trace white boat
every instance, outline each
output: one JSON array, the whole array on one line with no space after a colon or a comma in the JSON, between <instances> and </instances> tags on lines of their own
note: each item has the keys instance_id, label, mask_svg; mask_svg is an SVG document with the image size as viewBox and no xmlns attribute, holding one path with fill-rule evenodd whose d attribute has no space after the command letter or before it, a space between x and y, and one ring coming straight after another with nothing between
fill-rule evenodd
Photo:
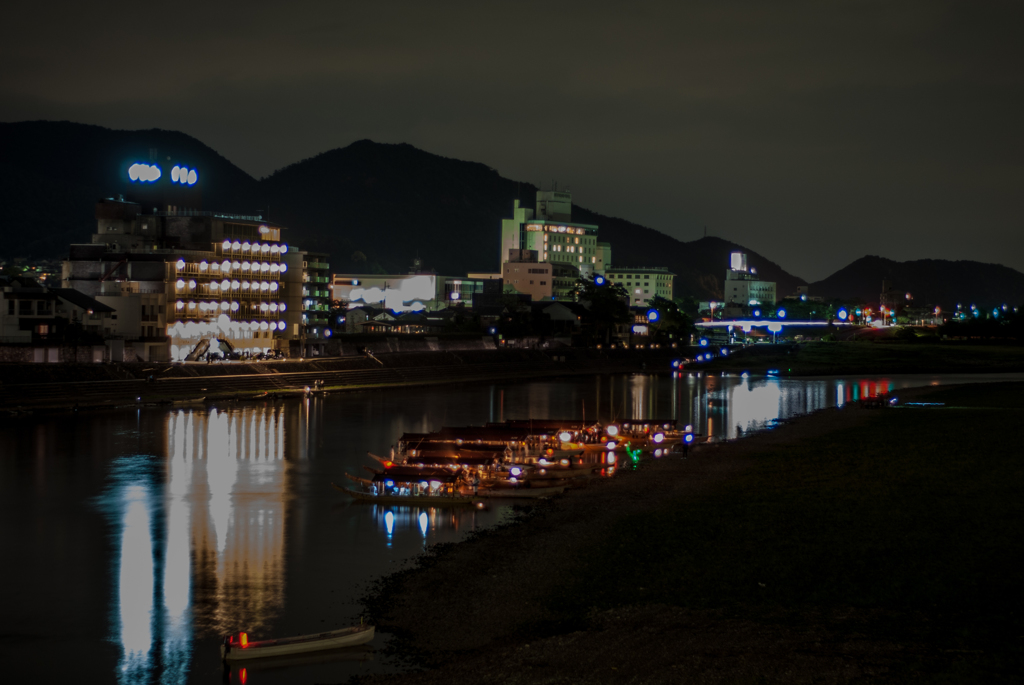
<instances>
[{"instance_id":1,"label":"white boat","mask_svg":"<svg viewBox=\"0 0 1024 685\"><path fill-rule=\"evenodd\" d=\"M324 650L328 650L365 644L373 639L375 630L372 625L362 625L321 633L285 638L249 642L247 633L242 632L226 637L221 647L222 660L231 661L307 653Z\"/></svg>"}]
</instances>

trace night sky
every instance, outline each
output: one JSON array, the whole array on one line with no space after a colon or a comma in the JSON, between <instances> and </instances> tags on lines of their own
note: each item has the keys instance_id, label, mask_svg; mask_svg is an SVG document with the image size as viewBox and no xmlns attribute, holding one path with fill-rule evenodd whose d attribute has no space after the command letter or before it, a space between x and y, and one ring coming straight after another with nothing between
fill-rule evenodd
<instances>
[{"instance_id":1,"label":"night sky","mask_svg":"<svg viewBox=\"0 0 1024 685\"><path fill-rule=\"evenodd\" d=\"M116 3L27 3L6 11L0 35L0 120L63 119L112 127L177 129L197 137L258 178L301 159L366 137L381 142L407 142L436 154L486 163L508 178L571 187L577 204L651 226L685 241L711 234L747 245L807 280L819 279L866 253L897 259L938 258L999 262L1024 271L1024 135L1022 2L685 2L656 3L336 2L133 2Z\"/></svg>"}]
</instances>

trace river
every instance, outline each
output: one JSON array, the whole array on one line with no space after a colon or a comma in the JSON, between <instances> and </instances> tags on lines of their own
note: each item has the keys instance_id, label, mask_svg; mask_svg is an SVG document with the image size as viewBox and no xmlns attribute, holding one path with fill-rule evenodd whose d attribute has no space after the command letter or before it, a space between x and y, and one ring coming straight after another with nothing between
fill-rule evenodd
<instances>
[{"instance_id":1,"label":"river","mask_svg":"<svg viewBox=\"0 0 1024 685\"><path fill-rule=\"evenodd\" d=\"M402 433L512 419L582 417L597 419L673 418L715 439L733 439L802 413L916 385L1023 378L957 375L785 379L678 374L610 376L354 392L271 403L225 403L186 408L138 408L0 418L0 582L3 588L0 651L6 682L218 683L225 677L218 654L221 636L244 628L254 639L317 632L359 622L359 598L373 580L410 562L430 544L458 541L471 532L514 516L508 504L461 512L357 505L329 487L346 472L365 475L366 451L384 453ZM276 668L251 667L228 675L231 682L280 683L341 682L353 674L397 667L378 655L370 660L337 659ZM378 649L389 637L379 634L373 643Z\"/></svg>"}]
</instances>

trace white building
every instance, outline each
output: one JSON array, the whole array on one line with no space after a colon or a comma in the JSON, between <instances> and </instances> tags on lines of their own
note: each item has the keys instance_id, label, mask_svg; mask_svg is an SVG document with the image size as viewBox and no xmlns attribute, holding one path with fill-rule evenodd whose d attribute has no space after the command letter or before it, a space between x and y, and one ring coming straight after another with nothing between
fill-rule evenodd
<instances>
[{"instance_id":1,"label":"white building","mask_svg":"<svg viewBox=\"0 0 1024 685\"><path fill-rule=\"evenodd\" d=\"M758 279L755 268L748 268L746 253L734 252L730 256L730 267L727 271L724 287L724 300L728 305L749 306L773 306L776 302L776 283Z\"/></svg>"},{"instance_id":2,"label":"white building","mask_svg":"<svg viewBox=\"0 0 1024 685\"><path fill-rule=\"evenodd\" d=\"M647 306L653 297L661 297L669 300L673 300L673 292L674 274L662 267L613 267L606 269L605 275L609 283L621 285L629 294L629 306L634 307L640 307Z\"/></svg>"}]
</instances>

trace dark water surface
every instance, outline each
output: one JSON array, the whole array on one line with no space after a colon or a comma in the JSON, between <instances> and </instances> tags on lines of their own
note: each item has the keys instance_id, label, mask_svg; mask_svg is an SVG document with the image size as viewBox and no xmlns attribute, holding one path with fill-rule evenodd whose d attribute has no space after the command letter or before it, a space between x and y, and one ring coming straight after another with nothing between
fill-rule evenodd
<instances>
[{"instance_id":1,"label":"dark water surface","mask_svg":"<svg viewBox=\"0 0 1024 685\"><path fill-rule=\"evenodd\" d=\"M218 683L224 676L218 652L221 636L244 628L254 639L318 632L359 622L358 598L371 581L413 559L428 545L459 540L470 532L511 517L510 506L498 503L483 512L356 505L329 487L347 472L365 476L366 452L384 453L403 432L427 432L441 427L529 417L674 418L718 439L731 439L809 411L908 386L1022 378L1015 376L898 376L881 378L747 379L737 377L638 375L355 392L307 400L214 404L183 409L148 408L0 418L0 671L5 682ZM384 659L352 660L330 655L313 663L246 668L245 681L252 684L338 682L353 674L396 668ZM373 645L379 648L389 636L379 634Z\"/></svg>"}]
</instances>

